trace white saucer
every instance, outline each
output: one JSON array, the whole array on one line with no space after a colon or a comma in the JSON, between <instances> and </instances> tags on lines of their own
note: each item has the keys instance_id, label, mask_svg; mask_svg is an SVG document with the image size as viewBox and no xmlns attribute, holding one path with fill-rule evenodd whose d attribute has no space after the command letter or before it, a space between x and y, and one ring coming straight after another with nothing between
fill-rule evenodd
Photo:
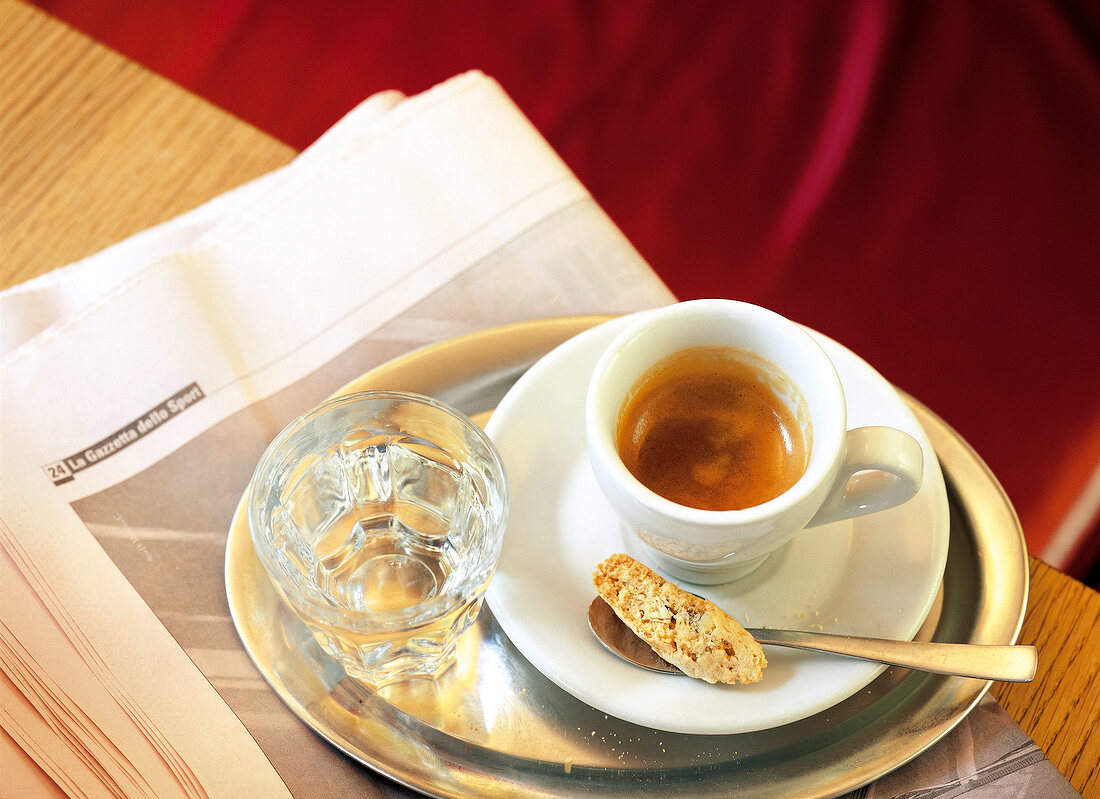
<instances>
[{"instance_id":1,"label":"white saucer","mask_svg":"<svg viewBox=\"0 0 1100 799\"><path fill-rule=\"evenodd\" d=\"M833 706L871 682L885 667L845 658L766 646L768 665L762 682L747 686L717 686L684 677L649 673L622 661L604 650L587 627L586 608L595 594L590 577L598 561L621 550L645 560L603 499L588 463L584 438L584 400L589 376L604 348L631 317L623 317L584 332L549 353L522 376L497 406L486 428L502 454L511 487L510 517L499 564L486 598L503 630L523 655L554 683L584 702L615 717L647 727L681 733L724 734L751 732L790 723ZM685 587L716 602L746 626L801 629L910 640L920 628L936 599L947 557L949 524L945 485L932 445L906 404L888 382L855 354L811 330L833 360L845 389L849 427L886 424L909 432L922 446L925 464L922 490L905 505L862 518L803 532L750 575L727 585Z\"/></svg>"}]
</instances>

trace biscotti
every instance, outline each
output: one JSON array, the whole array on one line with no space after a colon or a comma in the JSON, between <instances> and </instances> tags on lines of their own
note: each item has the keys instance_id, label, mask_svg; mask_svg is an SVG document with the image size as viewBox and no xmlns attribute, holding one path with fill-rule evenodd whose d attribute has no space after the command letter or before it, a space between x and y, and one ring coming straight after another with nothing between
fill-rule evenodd
<instances>
[{"instance_id":1,"label":"biscotti","mask_svg":"<svg viewBox=\"0 0 1100 799\"><path fill-rule=\"evenodd\" d=\"M712 603L678 587L627 555L619 553L611 556L597 566L593 579L596 590L626 625L651 646L658 655L691 676L713 683L751 683L761 680L767 661L759 644L732 617Z\"/></svg>"}]
</instances>

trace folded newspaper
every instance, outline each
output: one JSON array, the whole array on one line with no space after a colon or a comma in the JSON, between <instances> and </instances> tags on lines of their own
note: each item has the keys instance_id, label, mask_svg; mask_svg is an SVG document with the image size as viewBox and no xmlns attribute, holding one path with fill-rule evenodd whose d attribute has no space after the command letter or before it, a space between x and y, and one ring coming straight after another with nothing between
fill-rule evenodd
<instances>
[{"instance_id":1,"label":"folded newspaper","mask_svg":"<svg viewBox=\"0 0 1100 799\"><path fill-rule=\"evenodd\" d=\"M4 796L172 797L407 796L408 790L355 762L299 722L263 682L234 631L226 600L223 558L235 507L261 451L283 425L360 373L420 346L506 322L584 313L628 312L675 299L495 82L470 72L411 99L390 91L368 99L289 165L83 261L0 293L0 460L0 715ZM1064 795L1074 792L995 702L988 700L941 744L857 795Z\"/></svg>"}]
</instances>

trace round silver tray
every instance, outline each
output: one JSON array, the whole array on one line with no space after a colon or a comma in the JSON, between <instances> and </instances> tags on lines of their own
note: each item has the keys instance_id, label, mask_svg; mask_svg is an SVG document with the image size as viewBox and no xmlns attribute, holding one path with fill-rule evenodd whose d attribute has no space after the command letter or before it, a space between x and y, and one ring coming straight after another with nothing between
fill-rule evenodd
<instances>
[{"instance_id":1,"label":"round silver tray","mask_svg":"<svg viewBox=\"0 0 1100 799\"><path fill-rule=\"evenodd\" d=\"M226 582L231 612L244 646L265 678L294 714L338 749L381 774L432 797L456 797L473 795L555 797L590 793L641 796L657 788L700 796L728 796L735 789L754 797L834 797L864 785L916 757L957 725L989 688L989 682L931 675L892 668L851 698L815 716L771 730L728 736L680 735L635 726L599 712L559 689L530 665L505 636L487 608L460 644L457 664L438 681L416 681L372 692L344 676L280 599L254 553L240 507L227 539ZM944 470L951 515L950 548L940 598L917 639L977 643L1015 643L1026 606L1028 579L1026 547L1017 517L995 478L963 440L931 412L910 398L910 405L929 435ZM447 401L482 422L519 375L557 344L610 317L584 316L535 321L489 329L417 350L361 376L339 392L381 388L416 391Z\"/></svg>"}]
</instances>

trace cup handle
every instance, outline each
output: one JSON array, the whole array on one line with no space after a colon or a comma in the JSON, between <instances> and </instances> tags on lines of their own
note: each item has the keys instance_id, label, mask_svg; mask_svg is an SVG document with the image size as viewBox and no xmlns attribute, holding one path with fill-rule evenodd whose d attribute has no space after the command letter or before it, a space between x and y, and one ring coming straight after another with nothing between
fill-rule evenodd
<instances>
[{"instance_id":1,"label":"cup handle","mask_svg":"<svg viewBox=\"0 0 1100 799\"><path fill-rule=\"evenodd\" d=\"M923 454L920 444L908 434L890 427L870 426L847 430L845 455L833 485L823 504L807 526L817 526L882 510L902 504L915 496L921 485L923 476Z\"/></svg>"}]
</instances>

